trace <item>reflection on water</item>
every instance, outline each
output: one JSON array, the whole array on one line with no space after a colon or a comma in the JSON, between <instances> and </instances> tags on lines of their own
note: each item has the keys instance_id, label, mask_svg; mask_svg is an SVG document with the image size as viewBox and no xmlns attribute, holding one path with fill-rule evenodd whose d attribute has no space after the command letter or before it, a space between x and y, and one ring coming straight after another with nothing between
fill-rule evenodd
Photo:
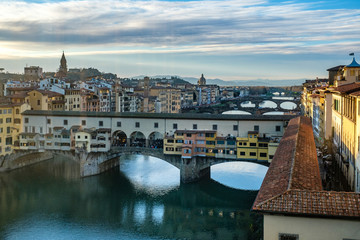
<instances>
[{"instance_id":1,"label":"reflection on water","mask_svg":"<svg viewBox=\"0 0 360 240\"><path fill-rule=\"evenodd\" d=\"M70 160L58 158L22 169L8 173L0 175L0 239L34 239L188 239L258 239L262 230L262 220L259 216L251 214L249 210L256 195L257 191L246 191L229 188L212 180L206 180L191 184L179 184L179 176L174 174L172 165L162 166L164 162L158 159L136 156L129 156L122 160L120 167L124 172L115 169L101 175L82 179L76 177L78 173L74 169L78 168L77 164ZM144 162L148 162L151 166L143 166Z\"/></svg>"},{"instance_id":2,"label":"reflection on water","mask_svg":"<svg viewBox=\"0 0 360 240\"><path fill-rule=\"evenodd\" d=\"M253 163L245 162L230 162L228 163L224 163L212 166L211 169L211 178L220 183L226 186L238 189L259 190L268 168L268 167Z\"/></svg>"}]
</instances>

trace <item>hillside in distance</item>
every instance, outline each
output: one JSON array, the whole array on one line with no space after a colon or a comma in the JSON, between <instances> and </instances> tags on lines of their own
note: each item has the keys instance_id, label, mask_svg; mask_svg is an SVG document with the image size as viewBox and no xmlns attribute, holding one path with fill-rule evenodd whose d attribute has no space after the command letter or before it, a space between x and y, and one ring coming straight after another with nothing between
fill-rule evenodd
<instances>
[{"instance_id":1,"label":"hillside in distance","mask_svg":"<svg viewBox=\"0 0 360 240\"><path fill-rule=\"evenodd\" d=\"M305 81L305 79L299 79L279 80L260 79L254 80L238 80L226 81L221 79L215 78L217 79L209 79L205 76L207 84L215 84L221 86L301 86ZM182 79L192 84L197 84L198 78L192 77L186 77L167 75L157 75L155 76L149 76L150 78L157 79L161 79L161 78L165 79L170 79L175 77L181 79ZM135 79L142 79L146 76L144 75L139 75L141 76L135 76L131 78Z\"/></svg>"}]
</instances>

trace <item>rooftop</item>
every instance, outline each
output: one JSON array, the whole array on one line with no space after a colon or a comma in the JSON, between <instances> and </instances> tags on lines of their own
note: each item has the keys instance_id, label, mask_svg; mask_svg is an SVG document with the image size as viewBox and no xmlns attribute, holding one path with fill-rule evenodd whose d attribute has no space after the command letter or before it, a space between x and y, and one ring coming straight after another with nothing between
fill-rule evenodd
<instances>
[{"instance_id":1,"label":"rooftop","mask_svg":"<svg viewBox=\"0 0 360 240\"><path fill-rule=\"evenodd\" d=\"M311 122L308 118L301 116L290 121L263 182L253 206L252 210L267 213L272 213L288 215L297 215L319 217L360 218L360 193L323 191L322 186Z\"/></svg>"},{"instance_id":2,"label":"rooftop","mask_svg":"<svg viewBox=\"0 0 360 240\"><path fill-rule=\"evenodd\" d=\"M341 93L344 93L349 94L353 92L358 91L360 90L360 83L356 82L353 83L345 84L335 88L334 89L333 91Z\"/></svg>"},{"instance_id":3,"label":"rooftop","mask_svg":"<svg viewBox=\"0 0 360 240\"><path fill-rule=\"evenodd\" d=\"M360 68L360 66L356 61L354 56L352 61L349 65L345 66L348 68L357 67L355 68Z\"/></svg>"}]
</instances>

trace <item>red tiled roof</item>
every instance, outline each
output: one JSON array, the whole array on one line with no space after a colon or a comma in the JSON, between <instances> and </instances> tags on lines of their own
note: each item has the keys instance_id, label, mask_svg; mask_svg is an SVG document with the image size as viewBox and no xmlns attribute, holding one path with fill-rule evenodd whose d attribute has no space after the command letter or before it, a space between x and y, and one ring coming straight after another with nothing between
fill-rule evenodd
<instances>
[{"instance_id":1,"label":"red tiled roof","mask_svg":"<svg viewBox=\"0 0 360 240\"><path fill-rule=\"evenodd\" d=\"M349 95L354 96L360 96L360 90L358 91L353 92Z\"/></svg>"},{"instance_id":2,"label":"red tiled roof","mask_svg":"<svg viewBox=\"0 0 360 240\"><path fill-rule=\"evenodd\" d=\"M323 191L317 157L311 122L309 118L303 116L291 119L280 143L257 196L252 209L256 211L269 213L306 215L328 217L360 218L360 194L356 193L338 192L333 192Z\"/></svg>"},{"instance_id":3,"label":"red tiled roof","mask_svg":"<svg viewBox=\"0 0 360 240\"><path fill-rule=\"evenodd\" d=\"M255 210L267 212L276 212L286 214L293 214L317 216L340 217L346 218L351 217L360 218L360 201L359 194L350 192L317 191L301 190L289 190L284 193L273 198L257 206Z\"/></svg>"},{"instance_id":4,"label":"red tiled roof","mask_svg":"<svg viewBox=\"0 0 360 240\"><path fill-rule=\"evenodd\" d=\"M334 88L334 91L341 93L346 93L348 94L353 92L358 91L360 90L360 83L355 82L353 83L345 84L338 87Z\"/></svg>"}]
</instances>

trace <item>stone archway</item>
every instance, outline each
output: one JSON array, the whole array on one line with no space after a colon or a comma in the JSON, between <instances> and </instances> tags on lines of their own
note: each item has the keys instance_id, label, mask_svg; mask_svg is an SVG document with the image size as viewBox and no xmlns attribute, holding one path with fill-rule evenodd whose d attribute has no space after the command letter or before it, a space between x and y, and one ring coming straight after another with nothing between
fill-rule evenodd
<instances>
[{"instance_id":1,"label":"stone archway","mask_svg":"<svg viewBox=\"0 0 360 240\"><path fill-rule=\"evenodd\" d=\"M155 131L156 132L153 132L149 135L148 140L148 146L151 148L158 148L162 149L163 147L163 141L164 137L163 134L160 133Z\"/></svg>"},{"instance_id":2,"label":"stone archway","mask_svg":"<svg viewBox=\"0 0 360 240\"><path fill-rule=\"evenodd\" d=\"M113 133L112 140L112 146L126 146L127 140L127 136L124 131L118 130Z\"/></svg>"},{"instance_id":3,"label":"stone archway","mask_svg":"<svg viewBox=\"0 0 360 240\"><path fill-rule=\"evenodd\" d=\"M131 132L130 139L130 146L133 147L146 147L146 139L145 135L141 132L140 131L136 131L132 133Z\"/></svg>"}]
</instances>

